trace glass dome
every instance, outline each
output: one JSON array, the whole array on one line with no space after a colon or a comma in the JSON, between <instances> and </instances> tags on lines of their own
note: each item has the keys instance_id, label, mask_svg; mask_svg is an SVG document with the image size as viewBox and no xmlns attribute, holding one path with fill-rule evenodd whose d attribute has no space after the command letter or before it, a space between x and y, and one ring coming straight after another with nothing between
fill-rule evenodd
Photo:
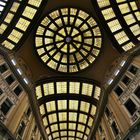
<instances>
[{"instance_id":1,"label":"glass dome","mask_svg":"<svg viewBox=\"0 0 140 140\"><path fill-rule=\"evenodd\" d=\"M90 15L83 11L78 9L72 8L62 8L58 10L56 10L47 15L41 22L37 29L35 37L35 48L37 52L37 53L45 65L57 71L67 73L71 73L78 72L85 69L91 65L96 59L100 52L102 41L101 32L95 20Z\"/></svg>"}]
</instances>

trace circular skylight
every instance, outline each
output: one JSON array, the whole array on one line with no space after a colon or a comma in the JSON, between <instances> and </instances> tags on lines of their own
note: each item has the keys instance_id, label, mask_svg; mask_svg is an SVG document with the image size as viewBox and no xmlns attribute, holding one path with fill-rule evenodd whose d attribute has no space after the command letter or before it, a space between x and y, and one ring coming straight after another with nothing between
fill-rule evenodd
<instances>
[{"instance_id":1,"label":"circular skylight","mask_svg":"<svg viewBox=\"0 0 140 140\"><path fill-rule=\"evenodd\" d=\"M102 41L101 33L99 28L95 20L90 15L83 11L78 9L72 8L61 8L63 9L56 10L47 15L41 22L36 32L35 41L35 47L38 54L41 59L45 65L57 71L67 73L72 73L77 72L83 70L91 65L95 60L99 54L100 52Z\"/></svg>"}]
</instances>

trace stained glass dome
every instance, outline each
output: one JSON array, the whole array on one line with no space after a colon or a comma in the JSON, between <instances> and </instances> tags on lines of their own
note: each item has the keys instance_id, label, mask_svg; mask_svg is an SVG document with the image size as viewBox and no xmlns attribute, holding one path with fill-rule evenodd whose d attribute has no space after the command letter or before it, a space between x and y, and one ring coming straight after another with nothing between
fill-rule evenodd
<instances>
[{"instance_id":1,"label":"stained glass dome","mask_svg":"<svg viewBox=\"0 0 140 140\"><path fill-rule=\"evenodd\" d=\"M53 11L44 18L43 19L37 29L35 37L35 48L39 57L40 57L44 64L54 70L61 72L67 73L71 73L78 72L85 69L91 65L96 59L100 52L100 51L102 45L102 41L101 32L98 26L96 21L87 13L81 10L73 8L61 8L61 9Z\"/></svg>"}]
</instances>

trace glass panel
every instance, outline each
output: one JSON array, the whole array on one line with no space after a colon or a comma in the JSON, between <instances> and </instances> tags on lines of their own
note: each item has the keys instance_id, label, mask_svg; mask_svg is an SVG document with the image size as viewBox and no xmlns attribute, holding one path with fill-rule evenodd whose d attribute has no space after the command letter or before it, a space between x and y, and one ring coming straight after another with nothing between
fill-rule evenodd
<instances>
[{"instance_id":1,"label":"glass panel","mask_svg":"<svg viewBox=\"0 0 140 140\"><path fill-rule=\"evenodd\" d=\"M43 118L43 122L44 126L47 126L48 124L47 118L45 118L47 117Z\"/></svg>"},{"instance_id":2,"label":"glass panel","mask_svg":"<svg viewBox=\"0 0 140 140\"><path fill-rule=\"evenodd\" d=\"M125 32L123 31L120 32L115 35L115 37L119 44L123 44L123 43L128 41L129 39Z\"/></svg>"},{"instance_id":3,"label":"glass panel","mask_svg":"<svg viewBox=\"0 0 140 140\"><path fill-rule=\"evenodd\" d=\"M58 95L60 93L67 93L67 82L58 82L56 83L57 85L57 91Z\"/></svg>"},{"instance_id":4,"label":"glass panel","mask_svg":"<svg viewBox=\"0 0 140 140\"><path fill-rule=\"evenodd\" d=\"M20 18L16 25L16 27L24 31L26 31L26 30L28 27L30 23L30 22L22 18Z\"/></svg>"},{"instance_id":5,"label":"glass panel","mask_svg":"<svg viewBox=\"0 0 140 140\"><path fill-rule=\"evenodd\" d=\"M80 124L78 124L78 128L76 128L80 131L84 132L85 126Z\"/></svg>"},{"instance_id":6,"label":"glass panel","mask_svg":"<svg viewBox=\"0 0 140 140\"><path fill-rule=\"evenodd\" d=\"M58 110L66 110L67 108L67 100L60 100L56 101L58 102Z\"/></svg>"},{"instance_id":7,"label":"glass panel","mask_svg":"<svg viewBox=\"0 0 140 140\"><path fill-rule=\"evenodd\" d=\"M59 133L62 135L60 136L67 136L67 131L63 131ZM61 137L61 139L62 139L62 138Z\"/></svg>"},{"instance_id":8,"label":"glass panel","mask_svg":"<svg viewBox=\"0 0 140 140\"><path fill-rule=\"evenodd\" d=\"M89 135L90 129L88 128L86 128L86 134Z\"/></svg>"},{"instance_id":9,"label":"glass panel","mask_svg":"<svg viewBox=\"0 0 140 140\"><path fill-rule=\"evenodd\" d=\"M50 134L50 129L48 127L46 130L47 134Z\"/></svg>"},{"instance_id":10,"label":"glass panel","mask_svg":"<svg viewBox=\"0 0 140 140\"><path fill-rule=\"evenodd\" d=\"M90 117L89 116L88 125L90 127L91 127L93 123L93 119Z\"/></svg>"},{"instance_id":11,"label":"glass panel","mask_svg":"<svg viewBox=\"0 0 140 140\"><path fill-rule=\"evenodd\" d=\"M40 108L40 112L42 116L43 115L45 114L45 110L44 105L43 103L39 108Z\"/></svg>"},{"instance_id":12,"label":"glass panel","mask_svg":"<svg viewBox=\"0 0 140 140\"><path fill-rule=\"evenodd\" d=\"M110 4L109 0L99 0L97 1L100 8L106 7L106 6L110 5Z\"/></svg>"},{"instance_id":13,"label":"glass panel","mask_svg":"<svg viewBox=\"0 0 140 140\"><path fill-rule=\"evenodd\" d=\"M23 34L20 32L14 29L13 30L11 33L8 37L8 39L9 39L14 42L17 43L18 43L19 39L21 39L21 38Z\"/></svg>"},{"instance_id":14,"label":"glass panel","mask_svg":"<svg viewBox=\"0 0 140 140\"><path fill-rule=\"evenodd\" d=\"M96 106L92 105L91 112L90 114L93 116L95 115L96 111Z\"/></svg>"},{"instance_id":15,"label":"glass panel","mask_svg":"<svg viewBox=\"0 0 140 140\"><path fill-rule=\"evenodd\" d=\"M41 98L42 96L41 86L37 86L36 89L36 93L37 99Z\"/></svg>"},{"instance_id":16,"label":"glass panel","mask_svg":"<svg viewBox=\"0 0 140 140\"><path fill-rule=\"evenodd\" d=\"M7 98L1 105L1 110L4 115L6 115L10 110L13 105L11 101Z\"/></svg>"},{"instance_id":17,"label":"glass panel","mask_svg":"<svg viewBox=\"0 0 140 140\"><path fill-rule=\"evenodd\" d=\"M75 121L76 123L77 117L77 113L73 112L69 112L69 121Z\"/></svg>"},{"instance_id":18,"label":"glass panel","mask_svg":"<svg viewBox=\"0 0 140 140\"><path fill-rule=\"evenodd\" d=\"M79 117L79 122L86 124L87 120L87 115L81 114L80 112Z\"/></svg>"},{"instance_id":19,"label":"glass panel","mask_svg":"<svg viewBox=\"0 0 140 140\"><path fill-rule=\"evenodd\" d=\"M128 4L127 3L119 5L119 8L122 14L124 14L130 12L130 9Z\"/></svg>"},{"instance_id":20,"label":"glass panel","mask_svg":"<svg viewBox=\"0 0 140 140\"><path fill-rule=\"evenodd\" d=\"M114 20L107 23L110 28L111 31L114 32L119 30L122 29L121 25L117 19Z\"/></svg>"},{"instance_id":21,"label":"glass panel","mask_svg":"<svg viewBox=\"0 0 140 140\"><path fill-rule=\"evenodd\" d=\"M139 86L135 89L134 93L140 100L140 86Z\"/></svg>"},{"instance_id":22,"label":"glass panel","mask_svg":"<svg viewBox=\"0 0 140 140\"><path fill-rule=\"evenodd\" d=\"M43 0L29 0L28 2L29 4L34 6L39 7L42 1Z\"/></svg>"},{"instance_id":23,"label":"glass panel","mask_svg":"<svg viewBox=\"0 0 140 140\"><path fill-rule=\"evenodd\" d=\"M69 128L70 130L74 130L75 132L76 127L76 123L69 123Z\"/></svg>"},{"instance_id":24,"label":"glass panel","mask_svg":"<svg viewBox=\"0 0 140 140\"><path fill-rule=\"evenodd\" d=\"M48 115L48 116L50 124L53 123L57 122L57 117L55 113L54 113L50 115Z\"/></svg>"},{"instance_id":25,"label":"glass panel","mask_svg":"<svg viewBox=\"0 0 140 140\"><path fill-rule=\"evenodd\" d=\"M94 99L95 97L98 101L100 96L101 90L98 86L97 86L95 86Z\"/></svg>"},{"instance_id":26,"label":"glass panel","mask_svg":"<svg viewBox=\"0 0 140 140\"><path fill-rule=\"evenodd\" d=\"M115 122L114 121L111 125L111 127L115 136L117 136L119 133L119 131Z\"/></svg>"},{"instance_id":27,"label":"glass panel","mask_svg":"<svg viewBox=\"0 0 140 140\"><path fill-rule=\"evenodd\" d=\"M76 134L77 137L82 138L83 136L83 134L78 132Z\"/></svg>"},{"instance_id":28,"label":"glass panel","mask_svg":"<svg viewBox=\"0 0 140 140\"><path fill-rule=\"evenodd\" d=\"M69 131L68 134L70 136L75 136L75 132L73 131ZM70 129L70 128L69 127L69 129Z\"/></svg>"},{"instance_id":29,"label":"glass panel","mask_svg":"<svg viewBox=\"0 0 140 140\"><path fill-rule=\"evenodd\" d=\"M133 115L137 109L136 105L134 103L131 99L128 99L126 103L124 104L126 108L130 114L130 115L134 116Z\"/></svg>"},{"instance_id":30,"label":"glass panel","mask_svg":"<svg viewBox=\"0 0 140 140\"><path fill-rule=\"evenodd\" d=\"M56 110L55 105L55 101L50 101L52 102L47 102L46 104L46 108L48 112L55 111Z\"/></svg>"},{"instance_id":31,"label":"glass panel","mask_svg":"<svg viewBox=\"0 0 140 140\"><path fill-rule=\"evenodd\" d=\"M114 92L118 95L116 96L120 96L123 92L122 88L119 86L117 86L114 91L116 91Z\"/></svg>"},{"instance_id":32,"label":"glass panel","mask_svg":"<svg viewBox=\"0 0 140 140\"><path fill-rule=\"evenodd\" d=\"M48 84L43 84L43 89L45 97L47 95L54 94L54 83L46 83Z\"/></svg>"},{"instance_id":33,"label":"glass panel","mask_svg":"<svg viewBox=\"0 0 140 140\"><path fill-rule=\"evenodd\" d=\"M79 94L80 87L80 83L78 82L71 82L69 83L70 87L69 85L70 92L69 90L70 93Z\"/></svg>"},{"instance_id":34,"label":"glass panel","mask_svg":"<svg viewBox=\"0 0 140 140\"><path fill-rule=\"evenodd\" d=\"M131 27L130 28L130 29L133 33L135 36L140 35L140 27L137 23L137 25L135 25Z\"/></svg>"},{"instance_id":35,"label":"glass panel","mask_svg":"<svg viewBox=\"0 0 140 140\"><path fill-rule=\"evenodd\" d=\"M102 10L102 13L105 19L108 20L116 16L115 15L115 14L112 8L107 8L109 9Z\"/></svg>"},{"instance_id":36,"label":"glass panel","mask_svg":"<svg viewBox=\"0 0 140 140\"><path fill-rule=\"evenodd\" d=\"M59 133L58 132L54 132L56 133L53 133L53 138L55 138L59 137Z\"/></svg>"},{"instance_id":37,"label":"glass panel","mask_svg":"<svg viewBox=\"0 0 140 140\"><path fill-rule=\"evenodd\" d=\"M84 112L87 112L88 114L89 110L90 104L86 102L82 101L81 100L80 110Z\"/></svg>"},{"instance_id":38,"label":"glass panel","mask_svg":"<svg viewBox=\"0 0 140 140\"><path fill-rule=\"evenodd\" d=\"M60 130L66 130L67 128L67 123L60 123Z\"/></svg>"},{"instance_id":39,"label":"glass panel","mask_svg":"<svg viewBox=\"0 0 140 140\"><path fill-rule=\"evenodd\" d=\"M74 110L78 110L78 101L74 100L69 100L69 109Z\"/></svg>"},{"instance_id":40,"label":"glass panel","mask_svg":"<svg viewBox=\"0 0 140 140\"><path fill-rule=\"evenodd\" d=\"M51 131L53 132L58 130L58 125L57 124L53 124L52 126L51 124Z\"/></svg>"},{"instance_id":41,"label":"glass panel","mask_svg":"<svg viewBox=\"0 0 140 140\"><path fill-rule=\"evenodd\" d=\"M61 113L58 113L59 117L59 121L66 121L67 119L67 113L63 113L65 112Z\"/></svg>"},{"instance_id":42,"label":"glass panel","mask_svg":"<svg viewBox=\"0 0 140 140\"><path fill-rule=\"evenodd\" d=\"M80 10L78 16L85 20L89 15L83 11Z\"/></svg>"},{"instance_id":43,"label":"glass panel","mask_svg":"<svg viewBox=\"0 0 140 140\"><path fill-rule=\"evenodd\" d=\"M84 83L82 85L82 94L90 96L92 95L93 85Z\"/></svg>"},{"instance_id":44,"label":"glass panel","mask_svg":"<svg viewBox=\"0 0 140 140\"><path fill-rule=\"evenodd\" d=\"M22 14L22 15L30 19L32 19L34 16L37 10L32 8L28 6L27 5L25 9Z\"/></svg>"}]
</instances>

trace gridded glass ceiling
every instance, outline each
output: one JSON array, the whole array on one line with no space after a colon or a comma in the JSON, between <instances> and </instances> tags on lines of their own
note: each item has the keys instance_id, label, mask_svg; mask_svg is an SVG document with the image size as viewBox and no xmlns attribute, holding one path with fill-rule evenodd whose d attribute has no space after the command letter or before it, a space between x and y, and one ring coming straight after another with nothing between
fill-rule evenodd
<instances>
[{"instance_id":1,"label":"gridded glass ceiling","mask_svg":"<svg viewBox=\"0 0 140 140\"><path fill-rule=\"evenodd\" d=\"M113 37L115 41L120 49L120 50L127 51L129 50L137 44L140 40L140 12L138 6L137 8L136 0L97 0L95 1L93 0L93 6L99 11L100 11L99 17L103 20L103 22L101 21L103 24L107 24L104 26L108 26L107 28L110 33L111 31L111 40Z\"/></svg>"},{"instance_id":2,"label":"gridded glass ceiling","mask_svg":"<svg viewBox=\"0 0 140 140\"><path fill-rule=\"evenodd\" d=\"M41 9L42 6L44 2L43 0L29 0L25 1L19 0L14 0L10 3L12 4L8 7L6 16L4 16L0 23L0 33L3 38L2 45L3 45L7 48L11 50L15 48L20 42L23 37L25 37L25 33L29 30L29 26L31 26L31 24L34 19L37 15ZM1 2L2 0L0 2L0 7L3 2L3 5L10 1L6 0L4 0Z\"/></svg>"},{"instance_id":3,"label":"gridded glass ceiling","mask_svg":"<svg viewBox=\"0 0 140 140\"><path fill-rule=\"evenodd\" d=\"M90 80L85 80L79 81L81 80L77 78L75 79L66 79L68 78L62 79L56 79L58 78L47 81L39 82L36 87L36 95L38 100L40 111L41 117L42 115L42 120L49 138L49 140L58 140L62 139L67 140L67 138L70 140L82 140L87 140L89 134L92 126L94 125L94 120L97 108L97 103L98 103L101 91L100 87L94 82Z\"/></svg>"},{"instance_id":4,"label":"gridded glass ceiling","mask_svg":"<svg viewBox=\"0 0 140 140\"><path fill-rule=\"evenodd\" d=\"M1 15L4 10L4 9L8 3L8 0L0 0L0 18L1 16ZM9 0L9 1L10 1L11 0Z\"/></svg>"},{"instance_id":5,"label":"gridded glass ceiling","mask_svg":"<svg viewBox=\"0 0 140 140\"><path fill-rule=\"evenodd\" d=\"M56 10L47 15L41 22L38 28L37 29L35 39L35 48L40 58L44 63L47 66L54 70L56 70L60 72L68 73L72 73L80 71L86 68L95 61L100 52L102 41L101 32L95 20L90 15L85 12L84 11L73 8L61 8L63 9Z\"/></svg>"}]
</instances>

